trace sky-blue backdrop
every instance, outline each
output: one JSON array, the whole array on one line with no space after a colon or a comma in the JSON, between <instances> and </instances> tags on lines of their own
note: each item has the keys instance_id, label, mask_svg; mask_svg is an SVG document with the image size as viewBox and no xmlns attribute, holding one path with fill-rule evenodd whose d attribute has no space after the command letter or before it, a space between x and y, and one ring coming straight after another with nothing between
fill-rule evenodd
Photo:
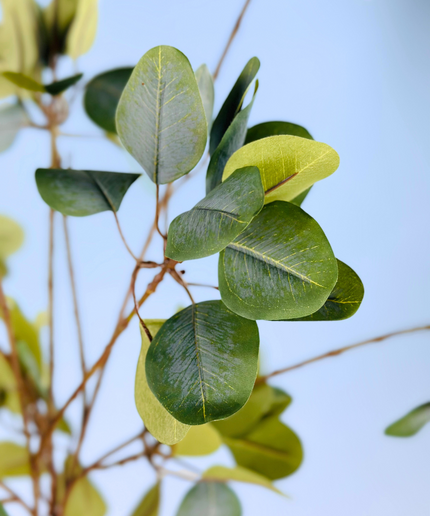
<instances>
[{"instance_id":1,"label":"sky-blue backdrop","mask_svg":"<svg viewBox=\"0 0 430 516\"><path fill-rule=\"evenodd\" d=\"M354 267L365 283L366 297L356 317L341 323L260 323L263 370L268 372L340 346L392 330L429 323L430 117L430 3L425 0L253 0L217 82L216 109L220 106L245 62L254 55L261 59L260 87L250 121L285 120L303 124L317 139L333 146L340 153L341 166L333 176L317 185L303 207L322 225L338 257ZM411 440L387 438L382 433L388 424L418 404L430 400L430 335L422 333L392 340L321 362L276 379L273 383L287 390L295 400L282 419L300 434L304 444L305 460L299 472L277 484L292 498L288 500L256 487L238 486L246 516L283 513L298 516L427 516L430 512L430 425ZM101 0L99 30L93 50L78 62L87 79L115 66L134 65L148 49L161 43L176 46L188 56L194 68L205 61L213 71L243 0L170 0ZM20 136L13 148L0 157L0 212L16 218L26 229L26 244L11 262L12 274L4 286L31 318L46 307L48 209L37 195L33 170L49 163L49 137L32 129ZM88 360L95 361L109 338L133 264L121 244L111 214L103 214L70 221ZM140 344L136 322L122 337L114 350L84 450L84 460L90 463L111 446L136 433L140 425L133 399L134 372ZM61 227L58 219L56 250L56 341L59 372L56 378L59 401L65 400L78 381L79 363ZM142 463L96 474L93 479L104 491L112 516L127 516L151 479L152 471ZM123 151L99 138L63 138L59 146L66 166L123 171L140 169ZM153 217L154 187L144 177L129 191L120 212L120 221L132 247L137 253ZM142 310L145 317L166 318L188 301L179 287L168 280ZM179 193L172 203L171 217L189 208L204 195L202 174ZM188 483L168 478L161 516L173 516ZM216 280L216 257L186 265L188 281ZM63 131L97 135L99 130L85 119L79 97L74 114ZM232 461L226 451L220 451L214 458L195 461L203 469L209 462ZM214 298L212 290L194 289L197 300ZM151 274L142 272L138 288L143 289ZM75 405L69 414L73 423L80 414ZM148 257L158 259L159 240ZM71 71L71 62L63 67L64 76ZM57 443L66 454L64 440Z\"/></svg>"}]
</instances>

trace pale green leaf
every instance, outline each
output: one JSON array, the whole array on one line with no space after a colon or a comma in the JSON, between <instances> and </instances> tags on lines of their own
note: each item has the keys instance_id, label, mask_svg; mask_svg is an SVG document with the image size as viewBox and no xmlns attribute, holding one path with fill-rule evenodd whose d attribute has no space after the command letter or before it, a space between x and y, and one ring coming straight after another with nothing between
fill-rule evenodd
<instances>
[{"instance_id":1,"label":"pale green leaf","mask_svg":"<svg viewBox=\"0 0 430 516\"><path fill-rule=\"evenodd\" d=\"M168 46L160 46L152 49L143 56L135 68L123 92L118 106L116 118L116 127L122 143L127 150L140 164L154 183L163 184L171 182L188 173L196 166L204 151L207 139L207 125L205 112L195 76L188 60L179 50Z\"/></svg>"},{"instance_id":2,"label":"pale green leaf","mask_svg":"<svg viewBox=\"0 0 430 516\"><path fill-rule=\"evenodd\" d=\"M26 113L20 104L4 104L0 106L0 153L9 148L13 143L19 131L23 128L27 126L29 122Z\"/></svg>"},{"instance_id":3,"label":"pale green leaf","mask_svg":"<svg viewBox=\"0 0 430 516\"><path fill-rule=\"evenodd\" d=\"M13 220L5 216L0 215L0 259L4 260L9 256L14 253L22 246L24 239L24 233L20 225Z\"/></svg>"},{"instance_id":4,"label":"pale green leaf","mask_svg":"<svg viewBox=\"0 0 430 516\"><path fill-rule=\"evenodd\" d=\"M192 488L187 494L182 502L176 515L177 516L241 516L242 512L240 503L235 493L227 486L218 482L201 482Z\"/></svg>"},{"instance_id":5,"label":"pale green leaf","mask_svg":"<svg viewBox=\"0 0 430 516\"><path fill-rule=\"evenodd\" d=\"M283 493L275 487L271 481L266 477L246 468L239 466L232 468L221 466L214 466L203 472L202 478L207 480L228 482L229 481L234 481L258 485L264 487L277 493L283 495Z\"/></svg>"},{"instance_id":6,"label":"pale green leaf","mask_svg":"<svg viewBox=\"0 0 430 516\"><path fill-rule=\"evenodd\" d=\"M212 124L212 120L214 104L214 98L215 94L214 89L214 83L213 78L206 64L203 64L196 70L195 75L203 104L209 131Z\"/></svg>"},{"instance_id":7,"label":"pale green leaf","mask_svg":"<svg viewBox=\"0 0 430 516\"><path fill-rule=\"evenodd\" d=\"M88 52L92 46L97 32L98 14L98 0L79 0L76 11L67 36L66 47L66 52L72 59L76 59L80 56Z\"/></svg>"},{"instance_id":8,"label":"pale green leaf","mask_svg":"<svg viewBox=\"0 0 430 516\"><path fill-rule=\"evenodd\" d=\"M165 255L180 262L187 260L201 258L217 253L223 249L238 236L261 210L264 204L264 194L259 171L254 166L253 170L246 169L238 170L224 182L213 190L191 210L176 217L170 225Z\"/></svg>"},{"instance_id":9,"label":"pale green leaf","mask_svg":"<svg viewBox=\"0 0 430 516\"><path fill-rule=\"evenodd\" d=\"M190 427L179 422L171 415L167 411L160 403L149 388L146 376L145 368L147 353L150 345L150 341L144 329L140 327L142 343L141 350L137 366L135 384L135 401L138 412L145 426L148 430L156 439L164 444L172 445L184 439ZM152 336L156 336L164 321L150 320L144 321Z\"/></svg>"},{"instance_id":10,"label":"pale green leaf","mask_svg":"<svg viewBox=\"0 0 430 516\"><path fill-rule=\"evenodd\" d=\"M67 500L64 512L64 516L81 516L85 515L92 516L104 516L107 511L106 505L101 495L88 478L84 477L76 481L73 486Z\"/></svg>"},{"instance_id":11,"label":"pale green leaf","mask_svg":"<svg viewBox=\"0 0 430 516\"><path fill-rule=\"evenodd\" d=\"M430 402L422 405L414 409L403 417L392 424L384 431L386 435L397 437L409 437L414 435L420 431L426 424L430 422Z\"/></svg>"},{"instance_id":12,"label":"pale green leaf","mask_svg":"<svg viewBox=\"0 0 430 516\"><path fill-rule=\"evenodd\" d=\"M159 512L160 502L160 484L158 481L144 496L142 500L136 508L132 514L132 516L158 516Z\"/></svg>"},{"instance_id":13,"label":"pale green leaf","mask_svg":"<svg viewBox=\"0 0 430 516\"><path fill-rule=\"evenodd\" d=\"M266 204L278 200L291 201L315 183L331 175L339 167L339 156L333 149L326 144L303 138L287 135L280 135L255 141L239 149L229 160L224 170L223 181L237 169L247 166L257 166L260 170L263 184L266 194Z\"/></svg>"},{"instance_id":14,"label":"pale green leaf","mask_svg":"<svg viewBox=\"0 0 430 516\"><path fill-rule=\"evenodd\" d=\"M192 427L184 439L179 443L172 447L172 451L173 455L192 456L199 456L212 454L222 445L222 441L220 435L214 427L210 424L195 426Z\"/></svg>"},{"instance_id":15,"label":"pale green leaf","mask_svg":"<svg viewBox=\"0 0 430 516\"><path fill-rule=\"evenodd\" d=\"M22 476L29 475L30 471L28 454L26 448L15 443L11 442L0 442L0 478L9 477Z\"/></svg>"}]
</instances>

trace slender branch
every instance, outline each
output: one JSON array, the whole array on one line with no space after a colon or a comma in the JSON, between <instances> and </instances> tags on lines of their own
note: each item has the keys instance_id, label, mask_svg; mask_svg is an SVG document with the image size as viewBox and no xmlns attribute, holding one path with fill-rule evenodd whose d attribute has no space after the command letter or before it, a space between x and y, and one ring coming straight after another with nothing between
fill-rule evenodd
<instances>
[{"instance_id":1,"label":"slender branch","mask_svg":"<svg viewBox=\"0 0 430 516\"><path fill-rule=\"evenodd\" d=\"M0 482L0 488L7 492L10 496L10 499L6 500L3 500L2 503L10 503L14 502L18 503L22 506L31 514L33 514L33 510L29 507L19 495L5 484L1 479Z\"/></svg>"},{"instance_id":2,"label":"slender branch","mask_svg":"<svg viewBox=\"0 0 430 516\"><path fill-rule=\"evenodd\" d=\"M347 351L361 347L369 344L381 342L393 337L423 331L430 330L430 325L429 325L393 332L376 337L347 346L318 356L288 367L277 370L267 375L257 379L256 383L262 383L271 378L305 366L323 359L339 355Z\"/></svg>"},{"instance_id":3,"label":"slender branch","mask_svg":"<svg viewBox=\"0 0 430 516\"><path fill-rule=\"evenodd\" d=\"M189 286L199 287L208 288L219 290L219 287L212 285L204 284L189 282L186 284Z\"/></svg>"},{"instance_id":4,"label":"slender branch","mask_svg":"<svg viewBox=\"0 0 430 516\"><path fill-rule=\"evenodd\" d=\"M85 474L92 470L110 469L110 468L118 466L121 466L130 462L137 460L146 456L146 451L143 451L133 455L109 464L98 464L84 470Z\"/></svg>"},{"instance_id":5,"label":"slender branch","mask_svg":"<svg viewBox=\"0 0 430 516\"><path fill-rule=\"evenodd\" d=\"M159 186L157 183L156 188L156 210L155 221L156 229L160 236L165 240L167 240L167 235L163 234L160 229L159 226L160 205L159 194Z\"/></svg>"},{"instance_id":6,"label":"slender branch","mask_svg":"<svg viewBox=\"0 0 430 516\"><path fill-rule=\"evenodd\" d=\"M134 254L127 243L127 242L122 231L118 218L117 214L114 210L113 213L116 223L120 236L128 252L137 263L139 260Z\"/></svg>"},{"instance_id":7,"label":"slender branch","mask_svg":"<svg viewBox=\"0 0 430 516\"><path fill-rule=\"evenodd\" d=\"M176 282L179 284L184 288L188 295L193 305L195 304L194 298L193 297L188 287L188 285L182 277L175 269L170 269L169 272Z\"/></svg>"},{"instance_id":8,"label":"slender branch","mask_svg":"<svg viewBox=\"0 0 430 516\"><path fill-rule=\"evenodd\" d=\"M251 0L246 0L241 12L234 26L227 43L216 68L213 75L214 81L218 76L221 68L229 50L231 45L237 34L244 16L250 4Z\"/></svg>"},{"instance_id":9,"label":"slender branch","mask_svg":"<svg viewBox=\"0 0 430 516\"><path fill-rule=\"evenodd\" d=\"M53 399L53 381L55 361L54 352L54 343L53 300L53 266L54 244L54 223L55 211L50 208L49 217L49 254L48 277L48 303L49 325L49 403L51 411L54 404Z\"/></svg>"},{"instance_id":10,"label":"slender branch","mask_svg":"<svg viewBox=\"0 0 430 516\"><path fill-rule=\"evenodd\" d=\"M95 462L88 468L91 468L101 463L108 458L119 451L128 446L137 440L140 440L142 437L146 432L146 430L143 430L133 437L129 439L123 443L117 446L108 452L106 453Z\"/></svg>"}]
</instances>

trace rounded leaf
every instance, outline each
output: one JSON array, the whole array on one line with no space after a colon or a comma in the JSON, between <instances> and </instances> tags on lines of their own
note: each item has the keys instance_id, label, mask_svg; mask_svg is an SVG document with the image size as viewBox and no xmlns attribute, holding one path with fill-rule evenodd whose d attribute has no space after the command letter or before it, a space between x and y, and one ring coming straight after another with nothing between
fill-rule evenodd
<instances>
[{"instance_id":1,"label":"rounded leaf","mask_svg":"<svg viewBox=\"0 0 430 516\"><path fill-rule=\"evenodd\" d=\"M420 431L423 426L430 422L430 402L422 405L414 409L403 417L392 424L384 431L386 435L397 437L409 437L414 435Z\"/></svg>"},{"instance_id":2,"label":"rounded leaf","mask_svg":"<svg viewBox=\"0 0 430 516\"><path fill-rule=\"evenodd\" d=\"M272 136L281 135L292 135L313 140L313 138L307 130L303 127L294 123L278 121L271 122L266 122L258 124L248 129L246 137L245 144L258 140Z\"/></svg>"},{"instance_id":3,"label":"rounded leaf","mask_svg":"<svg viewBox=\"0 0 430 516\"><path fill-rule=\"evenodd\" d=\"M235 493L229 487L222 483L216 482L201 482L192 488L187 494L181 504L176 516L201 516L205 515L216 516L241 516L242 512L240 503Z\"/></svg>"},{"instance_id":4,"label":"rounded leaf","mask_svg":"<svg viewBox=\"0 0 430 516\"><path fill-rule=\"evenodd\" d=\"M222 445L222 441L220 435L211 423L206 425L194 426L190 428L190 430L184 439L180 442L172 447L172 453L176 456L180 455L185 456L199 456L212 454Z\"/></svg>"},{"instance_id":5,"label":"rounded leaf","mask_svg":"<svg viewBox=\"0 0 430 516\"><path fill-rule=\"evenodd\" d=\"M24 233L20 225L13 220L5 216L0 215L0 260L3 260L9 256L17 251L21 246L24 240Z\"/></svg>"},{"instance_id":6,"label":"rounded leaf","mask_svg":"<svg viewBox=\"0 0 430 516\"><path fill-rule=\"evenodd\" d=\"M205 112L208 128L209 129L212 123L213 110L214 104L214 83L213 78L206 64L202 64L196 71L195 74L203 104Z\"/></svg>"}]
</instances>

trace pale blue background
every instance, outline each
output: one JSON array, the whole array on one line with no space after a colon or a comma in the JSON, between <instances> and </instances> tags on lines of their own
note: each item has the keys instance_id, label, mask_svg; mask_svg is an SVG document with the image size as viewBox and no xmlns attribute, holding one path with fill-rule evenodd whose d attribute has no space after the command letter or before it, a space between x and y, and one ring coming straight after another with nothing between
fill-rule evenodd
<instances>
[{"instance_id":1,"label":"pale blue background","mask_svg":"<svg viewBox=\"0 0 430 516\"><path fill-rule=\"evenodd\" d=\"M338 256L358 271L367 289L363 304L356 317L341 323L260 324L264 372L287 365L329 350L389 331L430 323L429 309L430 121L430 3L425 0L305 0L299 1L253 0L217 83L216 105L218 109L245 62L255 54L261 59L260 88L251 117L252 124L268 120L287 120L303 124L317 139L333 146L342 157L338 172L316 186L303 207L322 225ZM385 426L417 405L430 400L430 335L422 333L395 339L324 361L275 379L274 384L285 388L295 400L282 419L298 432L304 443L305 459L300 471L276 485L291 496L290 501L257 487L237 485L246 516L289 514L295 516L428 516L430 512L430 425L413 439L401 440L383 436ZM79 66L87 79L108 68L135 64L147 49L159 44L175 45L187 55L195 68L205 61L213 71L243 0L184 0L180 2L161 0L101 0L99 32L92 52L80 59ZM17 219L26 228L26 244L11 262L12 275L4 285L31 318L46 307L48 209L38 196L33 177L36 167L49 165L48 136L28 129L10 151L0 156L0 211ZM85 219L70 220L88 360L95 361L108 340L134 264L121 245L111 214L101 214ZM84 450L85 463L91 463L109 448L137 432L140 425L133 401L134 372L140 344L135 321L114 349ZM78 357L61 227L58 223L55 264L57 372L56 381L59 402L66 399L78 380ZM93 475L94 481L104 491L112 516L127 516L153 478L151 469L140 463ZM60 146L65 166L124 171L139 169L122 150L100 139L61 138ZM154 187L144 178L129 191L119 214L131 247L138 253L153 217ZM142 311L143 317L167 317L188 301L179 287L167 280ZM204 194L202 173L174 198L171 217L189 208ZM216 257L186 264L188 281L216 281ZM161 516L173 516L188 482L168 478ZM99 130L86 120L78 98L75 112L64 131L97 135ZM194 461L200 467L231 459L227 451L219 451L216 457ZM214 298L213 290L194 289L197 300ZM138 288L142 292L152 273L143 271ZM75 404L69 416L74 423L81 412ZM160 241L147 257L158 259ZM71 71L71 63L64 64L64 76ZM64 440L57 444L66 452Z\"/></svg>"}]
</instances>

